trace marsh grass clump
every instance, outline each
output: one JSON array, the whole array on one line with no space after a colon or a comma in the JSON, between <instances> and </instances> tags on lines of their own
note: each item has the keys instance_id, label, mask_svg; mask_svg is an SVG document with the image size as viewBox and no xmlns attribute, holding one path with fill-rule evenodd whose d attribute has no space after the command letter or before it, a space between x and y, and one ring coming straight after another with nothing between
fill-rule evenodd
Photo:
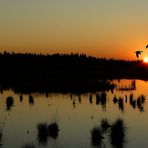
<instances>
[{"instance_id":1,"label":"marsh grass clump","mask_svg":"<svg viewBox=\"0 0 148 148\"><path fill-rule=\"evenodd\" d=\"M52 122L54 123L49 124L48 128L49 136L53 138L57 138L59 130L58 124L56 122Z\"/></svg>"},{"instance_id":2,"label":"marsh grass clump","mask_svg":"<svg viewBox=\"0 0 148 148\"><path fill-rule=\"evenodd\" d=\"M120 118L116 120L112 123L110 123L106 118L101 120L100 126L95 127L90 131L91 135L91 142L92 146L97 147L102 147L105 143L106 140L110 142L111 145L115 148L123 148L125 141L125 134L126 128L122 119L120 119Z\"/></svg>"},{"instance_id":3,"label":"marsh grass clump","mask_svg":"<svg viewBox=\"0 0 148 148\"><path fill-rule=\"evenodd\" d=\"M24 148L35 148L35 144L31 143L27 143L29 144L25 144L24 146L21 147Z\"/></svg>"},{"instance_id":4,"label":"marsh grass clump","mask_svg":"<svg viewBox=\"0 0 148 148\"><path fill-rule=\"evenodd\" d=\"M102 133L100 129L100 127L94 127L91 131L91 141L93 146L97 146L101 145L102 141L104 138Z\"/></svg>"},{"instance_id":5,"label":"marsh grass clump","mask_svg":"<svg viewBox=\"0 0 148 148\"><path fill-rule=\"evenodd\" d=\"M38 131L39 134L44 135L48 135L48 125L45 123L41 123L37 125Z\"/></svg>"},{"instance_id":6,"label":"marsh grass clump","mask_svg":"<svg viewBox=\"0 0 148 148\"><path fill-rule=\"evenodd\" d=\"M122 148L123 146L124 141L125 143L125 130L124 123L122 119L117 119L113 125L112 125L110 133L110 141L112 145L116 148Z\"/></svg>"},{"instance_id":7,"label":"marsh grass clump","mask_svg":"<svg viewBox=\"0 0 148 148\"><path fill-rule=\"evenodd\" d=\"M44 146L47 142L48 136L48 125L45 123L40 123L37 125L38 133L38 140L40 144L41 142Z\"/></svg>"},{"instance_id":8,"label":"marsh grass clump","mask_svg":"<svg viewBox=\"0 0 148 148\"><path fill-rule=\"evenodd\" d=\"M49 137L50 139L50 137L54 139L56 139L58 136L59 128L57 123L55 122L54 122L50 124L44 123L40 123L37 125L38 135L38 139L39 143L43 143L41 144L46 145L48 140Z\"/></svg>"},{"instance_id":9,"label":"marsh grass clump","mask_svg":"<svg viewBox=\"0 0 148 148\"><path fill-rule=\"evenodd\" d=\"M9 96L8 98L7 96L6 102L7 110L10 110L14 103L13 97Z\"/></svg>"}]
</instances>

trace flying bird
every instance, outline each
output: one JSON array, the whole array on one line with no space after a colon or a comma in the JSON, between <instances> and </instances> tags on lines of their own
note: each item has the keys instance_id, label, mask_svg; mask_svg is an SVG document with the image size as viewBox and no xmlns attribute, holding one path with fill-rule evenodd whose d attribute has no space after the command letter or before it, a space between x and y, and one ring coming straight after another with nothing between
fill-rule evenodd
<instances>
[{"instance_id":1,"label":"flying bird","mask_svg":"<svg viewBox=\"0 0 148 148\"><path fill-rule=\"evenodd\" d=\"M140 56L143 51L138 50L138 51L135 52L137 58L139 58L139 54Z\"/></svg>"},{"instance_id":2,"label":"flying bird","mask_svg":"<svg viewBox=\"0 0 148 148\"><path fill-rule=\"evenodd\" d=\"M146 45L146 50L148 47L148 45Z\"/></svg>"}]
</instances>

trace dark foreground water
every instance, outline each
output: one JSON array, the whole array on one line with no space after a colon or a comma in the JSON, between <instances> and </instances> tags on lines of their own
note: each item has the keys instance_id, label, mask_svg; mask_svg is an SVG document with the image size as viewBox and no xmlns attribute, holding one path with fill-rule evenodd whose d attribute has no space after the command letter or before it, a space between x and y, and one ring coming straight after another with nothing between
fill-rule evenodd
<instances>
[{"instance_id":1,"label":"dark foreground water","mask_svg":"<svg viewBox=\"0 0 148 148\"><path fill-rule=\"evenodd\" d=\"M100 91L93 93L77 94L60 94L50 93L42 94L36 93L28 95L19 95L10 90L1 92L0 97L0 139L1 147L6 148L29 148L33 147L40 148L90 148L97 147L108 148L112 147L119 148L125 147L126 148L148 148L148 139L147 141L148 133L148 105L147 101L148 95L148 83L140 80L115 80L111 82L118 86L112 91ZM47 134L43 135L39 133L38 126L42 124L49 124L55 122L58 124L59 131L54 135ZM12 98L7 99L10 95ZM104 138L100 138L101 135Z\"/></svg>"}]
</instances>

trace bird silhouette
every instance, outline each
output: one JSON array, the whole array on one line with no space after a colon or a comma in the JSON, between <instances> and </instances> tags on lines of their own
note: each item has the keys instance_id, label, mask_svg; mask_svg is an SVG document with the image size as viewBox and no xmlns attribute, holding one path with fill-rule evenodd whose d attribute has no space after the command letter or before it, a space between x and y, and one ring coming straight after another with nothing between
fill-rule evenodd
<instances>
[{"instance_id":1,"label":"bird silhouette","mask_svg":"<svg viewBox=\"0 0 148 148\"><path fill-rule=\"evenodd\" d=\"M139 51L134 52L136 53L136 57L139 58L139 54L140 56L143 51L137 50Z\"/></svg>"},{"instance_id":2,"label":"bird silhouette","mask_svg":"<svg viewBox=\"0 0 148 148\"><path fill-rule=\"evenodd\" d=\"M148 47L148 45L146 45L146 50Z\"/></svg>"}]
</instances>

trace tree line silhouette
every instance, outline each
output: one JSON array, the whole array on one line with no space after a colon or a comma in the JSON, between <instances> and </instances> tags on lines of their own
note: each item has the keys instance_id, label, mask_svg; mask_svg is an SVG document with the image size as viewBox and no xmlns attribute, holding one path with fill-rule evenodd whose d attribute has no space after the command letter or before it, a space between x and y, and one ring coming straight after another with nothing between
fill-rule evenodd
<instances>
[{"instance_id":1,"label":"tree line silhouette","mask_svg":"<svg viewBox=\"0 0 148 148\"><path fill-rule=\"evenodd\" d=\"M114 87L105 80L110 79L115 79L126 78L133 79L131 78L144 79L148 79L148 70L147 66L141 61L130 61L110 59L91 57L84 54L55 54L49 55L33 54L25 53L27 54L17 53L11 53L5 52L0 54L0 66L1 70L0 75L0 83L1 89L5 89L12 88L16 91L21 92L47 91L58 92L67 92L67 91L71 92L80 91L84 92L87 91L91 91L99 89L113 89ZM104 79L104 85L99 85L98 79Z\"/></svg>"}]
</instances>

